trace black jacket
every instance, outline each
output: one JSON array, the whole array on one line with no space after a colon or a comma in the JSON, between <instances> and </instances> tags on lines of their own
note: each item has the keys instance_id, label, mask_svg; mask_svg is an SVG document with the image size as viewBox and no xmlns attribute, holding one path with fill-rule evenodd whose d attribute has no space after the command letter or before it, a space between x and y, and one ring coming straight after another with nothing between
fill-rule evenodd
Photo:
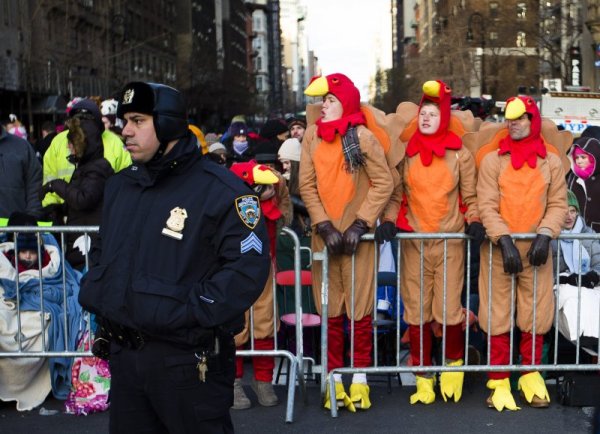
<instances>
[{"instance_id":1,"label":"black jacket","mask_svg":"<svg viewBox=\"0 0 600 434\"><path fill-rule=\"evenodd\" d=\"M256 144L252 138L247 138L248 143L248 147L246 151L242 154L238 154L234 151L233 144L234 137L230 137L223 141L223 145L226 147L227 153L227 157L226 166L230 168L232 164L242 162L246 162L251 160L255 158L255 153Z\"/></svg>"},{"instance_id":2,"label":"black jacket","mask_svg":"<svg viewBox=\"0 0 600 434\"><path fill-rule=\"evenodd\" d=\"M90 137L86 139L86 147L83 155L79 161L75 161L76 167L69 182L59 179L51 181L53 191L59 195L65 202L66 208L67 222L68 226L77 226L100 225L102 212L104 190L108 178L115 173L110 164L103 156L103 147L101 139L101 131L95 138ZM85 264L85 257L72 245L81 233L68 234L67 259L74 268L81 269ZM98 241L96 234L90 234L92 246Z\"/></svg>"},{"instance_id":3,"label":"black jacket","mask_svg":"<svg viewBox=\"0 0 600 434\"><path fill-rule=\"evenodd\" d=\"M585 224L596 232L600 232L600 144L598 140L593 138L579 138L574 144L594 156L595 162L595 167L593 173L585 180L582 179L575 175L573 168L574 164L572 154L570 159L572 167L571 171L567 174L567 186L576 195L580 208L580 214L584 220Z\"/></svg>"},{"instance_id":4,"label":"black jacket","mask_svg":"<svg viewBox=\"0 0 600 434\"><path fill-rule=\"evenodd\" d=\"M101 230L101 250L99 263L90 269L82 284L79 300L83 307L112 321L142 332L153 338L191 346L197 345L206 329L220 327L231 333L238 332L243 324L243 314L262 293L270 268L269 243L263 219L251 220L254 211L260 217L258 199L244 183L231 172L199 154L194 140L189 135L179 141L171 151L159 160L144 165L134 164L111 178L106 187ZM183 209L187 215L179 239L166 235L167 221L177 208Z\"/></svg>"}]
</instances>

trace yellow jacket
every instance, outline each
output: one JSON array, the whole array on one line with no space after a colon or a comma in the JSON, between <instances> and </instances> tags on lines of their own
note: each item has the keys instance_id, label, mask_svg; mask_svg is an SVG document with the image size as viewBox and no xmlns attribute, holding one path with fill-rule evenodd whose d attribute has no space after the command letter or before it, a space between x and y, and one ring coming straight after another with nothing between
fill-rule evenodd
<instances>
[{"instance_id":1,"label":"yellow jacket","mask_svg":"<svg viewBox=\"0 0 600 434\"><path fill-rule=\"evenodd\" d=\"M63 131L54 138L44 156L43 161L43 184L55 179L62 179L69 182L76 167L66 159L70 153L68 146L67 135L68 131ZM126 151L120 138L116 134L106 129L102 134L102 138L104 146L104 157L110 164L116 173L132 164L130 154ZM43 207L54 204L59 204L64 202L62 198L54 193L47 193L42 202Z\"/></svg>"}]
</instances>

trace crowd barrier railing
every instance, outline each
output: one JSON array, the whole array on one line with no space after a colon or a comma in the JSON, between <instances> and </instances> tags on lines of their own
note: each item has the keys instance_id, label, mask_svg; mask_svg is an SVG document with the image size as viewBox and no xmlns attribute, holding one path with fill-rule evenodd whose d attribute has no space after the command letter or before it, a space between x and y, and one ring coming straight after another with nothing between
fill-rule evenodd
<instances>
[{"instance_id":1,"label":"crowd barrier railing","mask_svg":"<svg viewBox=\"0 0 600 434\"><path fill-rule=\"evenodd\" d=\"M37 276L37 289L39 297L39 312L45 312L46 301L44 297L45 291L42 273L42 263L43 257L42 253L44 234L53 234L60 251L60 273L62 280L62 295L61 299L63 328L64 332L64 344L67 349L73 337L69 333L73 330L68 324L70 315L79 314L69 311L67 288L66 234L77 233L88 236L99 231L99 226L9 226L0 228L0 236L6 235L5 241L14 243L15 255L14 261L11 265L15 270L19 269L17 261L19 249L18 235L27 233L34 234L37 240L38 259ZM55 318L48 318L48 314L40 315L39 330L44 332L40 334L41 340L41 349L27 350L23 347L25 336L22 331L22 312L21 305L23 284L20 280L19 273L14 273L14 278L16 290L14 298L9 299L5 298L3 288L0 297L4 308L14 311L16 316L17 332L15 338L17 345L17 350L0 351L0 358L26 357L30 358L69 357L83 357L92 356L91 350L82 352L77 350L53 351L49 350L47 334L49 323ZM91 349L90 314L82 310L82 323L78 332L82 333L87 329L88 343ZM86 268L90 267L88 258L85 254Z\"/></svg>"},{"instance_id":2,"label":"crowd barrier railing","mask_svg":"<svg viewBox=\"0 0 600 434\"><path fill-rule=\"evenodd\" d=\"M354 366L354 349L355 343L354 328L355 284L356 256L352 257L352 277L351 294L352 308L348 315L349 320L350 366L328 370L327 365L328 342L327 337L329 297L329 259L326 247L322 252L314 252L313 259L322 266L321 299L321 369L324 374L321 377L321 397L324 398L326 387L329 387L330 396L335 396L335 383L327 380L335 373L344 374L364 373L369 374L431 373L454 372L526 371L600 371L600 361L593 363L580 363L581 317L582 286L580 278L577 287L576 348L576 363L558 363L559 321L559 300L563 285L553 284L554 311L548 314L553 315L554 337L554 353L551 362L535 365L519 365L511 357L511 363L507 365L489 365L491 333L487 333L487 362L483 364L470 364L467 356L471 340L472 331L468 321L465 325L464 366L447 366L445 353L446 343L447 311L446 313L448 264L447 252L449 240L462 240L465 247L465 266L464 270L466 322L471 308L471 246L473 242L469 236L461 233L399 233L393 242L397 244L396 262L397 266L396 285L396 312L400 312L402 269L401 264L403 240L417 240L420 244L419 264L420 270L420 364L413 366L401 365L401 319L399 314L395 319L395 363L390 366L379 366L378 329L378 321L373 321L373 366L358 368ZM441 364L433 366L423 366L423 342L424 312L423 313L425 243L432 240L441 240L443 244L444 258L442 270L443 280L443 308L441 354ZM480 261L487 263L490 277L487 282L488 306L487 330L491 330L492 312L492 273L501 273L505 271L492 268L492 242L487 240L483 243L489 243L489 254L487 258L480 257ZM514 273L511 278L510 333L510 355L514 348L516 280ZM538 288L537 279L538 267L533 267L533 324L532 335L536 335L536 317L538 309ZM600 234L578 234L576 235L560 235L559 240L600 240ZM377 274L378 255L379 249L375 248L372 260L376 263L374 281L373 312L376 312L378 279ZM537 234L512 234L514 240L532 240ZM600 339L596 347L585 349L596 357L600 352ZM361 237L361 242L375 242L373 234L368 234ZM559 260L554 267L554 281L558 282ZM337 418L337 405L331 405L331 415ZM553 261L553 253L551 248L547 261ZM536 351L534 338L532 350L532 359ZM600 299L599 296L597 314L600 319ZM560 241L555 253L560 256ZM578 268L581 270L581 253ZM597 333L600 337L600 320ZM580 243L579 248L581 252L583 247Z\"/></svg>"},{"instance_id":3,"label":"crowd barrier railing","mask_svg":"<svg viewBox=\"0 0 600 434\"><path fill-rule=\"evenodd\" d=\"M33 233L37 238L38 261L38 278L37 291L39 295L39 312L45 312L45 295L44 279L42 275L42 254L44 234L52 234L60 250L60 264L62 280L62 307L64 314L62 318L65 332L64 337L66 351L49 351L47 332L49 321L55 320L47 315L39 315L39 326L41 345L36 345L34 349L24 348L24 342L27 338L22 331L22 318L23 312L21 305L23 284L19 279L19 273L13 273L16 289L14 298L5 299L3 289L0 293L0 299L6 309L16 316L17 329L15 339L17 343L17 350L2 350L0 345L0 358L15 358L86 357L93 356L91 350L83 351L68 350L70 340L68 322L73 312L69 312L67 301L66 262L66 234L77 233L88 236L99 231L99 226L65 226L47 227L13 226L11 227L0 227L0 236L6 234L5 241L12 242L16 253L12 267L18 270L19 234ZM273 336L274 350L257 350L254 346L254 309L250 308L250 349L236 352L238 356L245 357L268 356L287 358L289 362L286 416L286 422L293 422L294 393L297 379L300 385L300 389L306 401L305 385L303 371L304 367L302 325L301 285L300 280L300 243L294 231L285 227L281 230L286 236L290 236L294 242L294 294L296 317L296 325L295 329L296 341L295 355L289 350L278 348L277 333ZM82 310L84 319L78 332L82 334L87 330L88 348L92 348L92 337L89 313ZM275 273L273 273L273 329L277 330L278 321L275 279ZM88 255L85 255L87 269L89 265Z\"/></svg>"}]
</instances>

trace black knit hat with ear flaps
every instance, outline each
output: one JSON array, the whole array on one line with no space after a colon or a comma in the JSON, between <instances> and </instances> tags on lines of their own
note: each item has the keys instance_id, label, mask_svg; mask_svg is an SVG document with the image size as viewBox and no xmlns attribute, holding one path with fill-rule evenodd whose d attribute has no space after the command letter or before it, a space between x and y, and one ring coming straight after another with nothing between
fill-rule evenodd
<instances>
[{"instance_id":1,"label":"black knit hat with ear flaps","mask_svg":"<svg viewBox=\"0 0 600 434\"><path fill-rule=\"evenodd\" d=\"M122 119L127 112L136 112L144 114L152 115L157 137L162 145L172 141L184 137L188 131L187 111L185 102L180 92L173 88L162 84L139 82L131 82L125 86L119 98L119 103L117 111L117 116Z\"/></svg>"}]
</instances>

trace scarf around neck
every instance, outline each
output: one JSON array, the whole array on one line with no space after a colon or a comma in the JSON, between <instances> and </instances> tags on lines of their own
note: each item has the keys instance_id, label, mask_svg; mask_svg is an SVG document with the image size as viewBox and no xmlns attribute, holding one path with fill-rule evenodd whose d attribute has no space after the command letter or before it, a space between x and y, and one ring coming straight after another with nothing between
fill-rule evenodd
<instances>
[{"instance_id":1,"label":"scarf around neck","mask_svg":"<svg viewBox=\"0 0 600 434\"><path fill-rule=\"evenodd\" d=\"M234 140L232 144L234 152L239 155L243 154L248 148L249 146L248 141L238 141Z\"/></svg>"},{"instance_id":2,"label":"scarf around neck","mask_svg":"<svg viewBox=\"0 0 600 434\"><path fill-rule=\"evenodd\" d=\"M590 255L586 249L585 246L581 245L581 241L577 239L561 239L560 244L563 257L570 273L578 273L585 274L590 271ZM561 232L564 234L581 234L584 227L583 221L579 215L572 229L570 230L563 229ZM581 272L579 271L580 251L581 253Z\"/></svg>"}]
</instances>

